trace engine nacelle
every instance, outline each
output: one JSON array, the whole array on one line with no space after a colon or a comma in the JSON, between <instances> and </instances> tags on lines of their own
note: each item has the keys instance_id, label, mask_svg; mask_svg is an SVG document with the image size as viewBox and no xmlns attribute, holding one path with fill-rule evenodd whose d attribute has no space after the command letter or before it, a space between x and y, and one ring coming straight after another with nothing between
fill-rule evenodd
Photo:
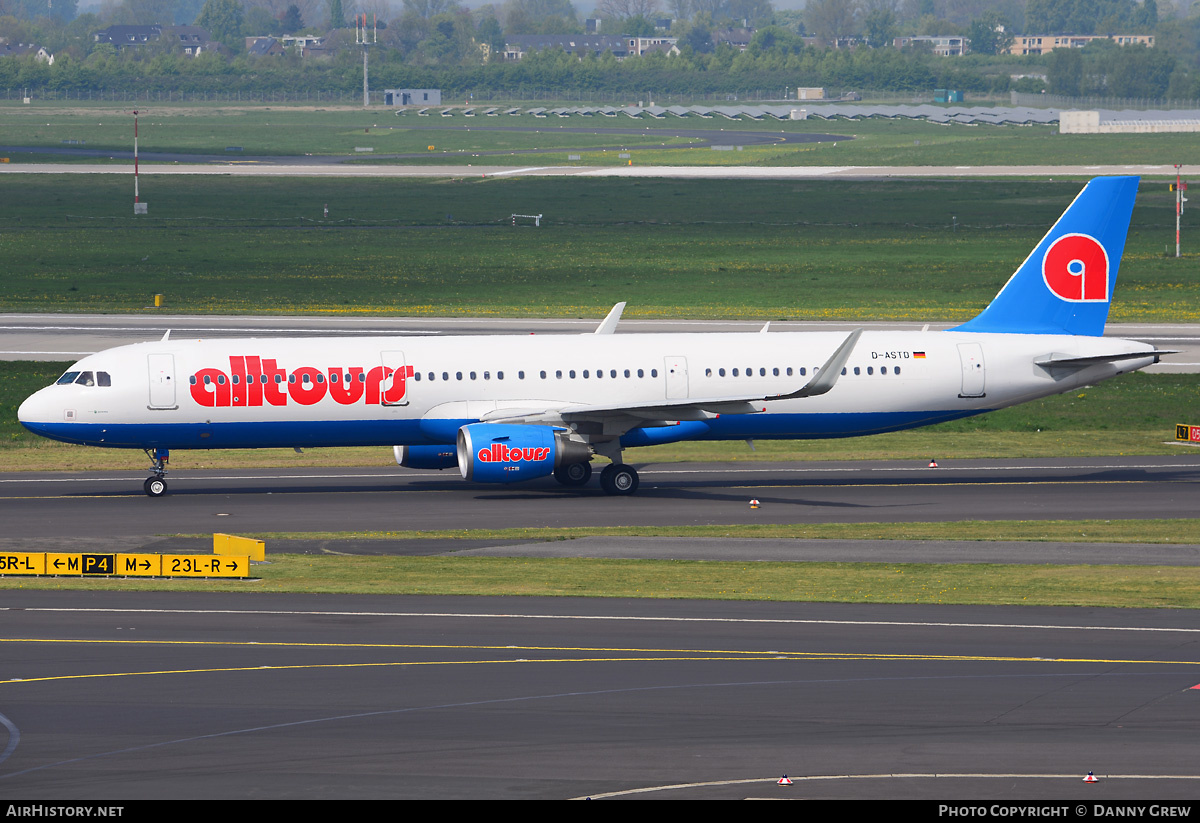
<instances>
[{"instance_id":1,"label":"engine nacelle","mask_svg":"<svg viewBox=\"0 0 1200 823\"><path fill-rule=\"evenodd\" d=\"M457 466L456 450L454 446L447 445L425 446L394 446L395 461L402 467L416 469L445 469Z\"/></svg>"},{"instance_id":2,"label":"engine nacelle","mask_svg":"<svg viewBox=\"0 0 1200 823\"><path fill-rule=\"evenodd\" d=\"M560 465L588 461L591 456L591 450L586 443L571 439L569 432L548 426L478 423L460 427L457 437L457 460L461 474L465 479L480 482L513 482L548 476Z\"/></svg>"}]
</instances>

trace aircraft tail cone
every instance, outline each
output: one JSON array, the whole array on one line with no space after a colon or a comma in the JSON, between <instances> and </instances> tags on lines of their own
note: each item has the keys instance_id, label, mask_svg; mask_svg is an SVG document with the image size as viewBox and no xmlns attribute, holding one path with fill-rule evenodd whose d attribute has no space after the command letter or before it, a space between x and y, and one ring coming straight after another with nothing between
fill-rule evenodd
<instances>
[{"instance_id":1,"label":"aircraft tail cone","mask_svg":"<svg viewBox=\"0 0 1200 823\"><path fill-rule=\"evenodd\" d=\"M789 779L787 775L784 775L777 781L777 785L785 786L789 785L793 785L793 781Z\"/></svg>"}]
</instances>

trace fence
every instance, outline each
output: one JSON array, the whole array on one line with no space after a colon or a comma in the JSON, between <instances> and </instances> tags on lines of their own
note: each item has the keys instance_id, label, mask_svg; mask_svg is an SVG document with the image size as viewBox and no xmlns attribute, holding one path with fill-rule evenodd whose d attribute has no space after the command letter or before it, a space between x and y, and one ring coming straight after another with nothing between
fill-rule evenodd
<instances>
[{"instance_id":1,"label":"fence","mask_svg":"<svg viewBox=\"0 0 1200 823\"><path fill-rule=\"evenodd\" d=\"M1147 98L1120 98L1095 96L1079 97L1070 97L1062 95L1021 93L1010 92L1011 105L1036 108L1077 109L1091 110L1098 109L1118 110L1125 109L1154 109L1167 110L1200 108L1200 100L1174 100Z\"/></svg>"},{"instance_id":2,"label":"fence","mask_svg":"<svg viewBox=\"0 0 1200 823\"><path fill-rule=\"evenodd\" d=\"M158 102L209 103L319 103L362 104L362 92L333 90L277 91L193 91L117 89L75 90L10 88L4 90L4 100L20 100L28 93L35 101L76 102L90 101L124 103ZM383 104L383 91L371 92L372 103Z\"/></svg>"}]
</instances>

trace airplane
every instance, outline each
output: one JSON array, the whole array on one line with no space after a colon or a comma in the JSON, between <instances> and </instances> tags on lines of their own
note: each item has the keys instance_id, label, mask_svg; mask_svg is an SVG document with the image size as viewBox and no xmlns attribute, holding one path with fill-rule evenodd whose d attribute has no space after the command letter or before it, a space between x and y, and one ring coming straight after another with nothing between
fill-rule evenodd
<instances>
[{"instance_id":1,"label":"airplane","mask_svg":"<svg viewBox=\"0 0 1200 823\"><path fill-rule=\"evenodd\" d=\"M1137 176L1091 179L987 307L973 319L946 331L777 332L656 334L614 334L625 303L618 303L592 334L293 339L170 339L121 346L85 357L19 406L18 419L31 432L67 443L144 450L152 465L143 490L151 497L164 496L170 450L225 448L392 446L399 466L416 469L458 468L464 479L479 483L507 483L551 476L568 488L588 484L594 456L609 458L598 483L608 495L631 495L639 488L638 472L622 460L625 449L690 440L807 439L857 436L913 428L974 415L1071 390L1157 363L1165 352L1137 341L1102 337L1139 183Z\"/></svg>"}]
</instances>

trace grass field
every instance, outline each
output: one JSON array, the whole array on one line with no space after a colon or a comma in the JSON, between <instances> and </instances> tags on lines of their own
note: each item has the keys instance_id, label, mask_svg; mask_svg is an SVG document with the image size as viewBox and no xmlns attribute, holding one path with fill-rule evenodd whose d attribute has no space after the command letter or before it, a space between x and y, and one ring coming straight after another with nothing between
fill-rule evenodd
<instances>
[{"instance_id":1,"label":"grass field","mask_svg":"<svg viewBox=\"0 0 1200 823\"><path fill-rule=\"evenodd\" d=\"M900 603L1165 608L1200 608L1200 568L1176 567L854 563L703 562L699 561L442 557L321 556L268 553L268 563L253 566L257 580L219 581L0 577L0 589L62 590L294 592L531 597L555 596L864 603Z\"/></svg>"},{"instance_id":2,"label":"grass field","mask_svg":"<svg viewBox=\"0 0 1200 823\"><path fill-rule=\"evenodd\" d=\"M966 320L985 305L1080 188L1077 182L896 181L778 182L492 179L458 181L249 179L178 177L143 178L142 199L151 203L148 217L134 219L130 205L131 181L104 176L34 175L20 177L23 196L0 201L0 257L4 262L0 311L143 312L157 292L165 295L168 311L188 313L344 313L601 317L615 301L628 301L630 317L736 317L770 319L861 319ZM1200 281L1193 276L1195 254L1178 260L1163 253L1174 241L1173 201L1165 186L1143 183L1110 319L1171 322L1200 320ZM510 227L512 213L545 214L542 228Z\"/></svg>"}]
</instances>

